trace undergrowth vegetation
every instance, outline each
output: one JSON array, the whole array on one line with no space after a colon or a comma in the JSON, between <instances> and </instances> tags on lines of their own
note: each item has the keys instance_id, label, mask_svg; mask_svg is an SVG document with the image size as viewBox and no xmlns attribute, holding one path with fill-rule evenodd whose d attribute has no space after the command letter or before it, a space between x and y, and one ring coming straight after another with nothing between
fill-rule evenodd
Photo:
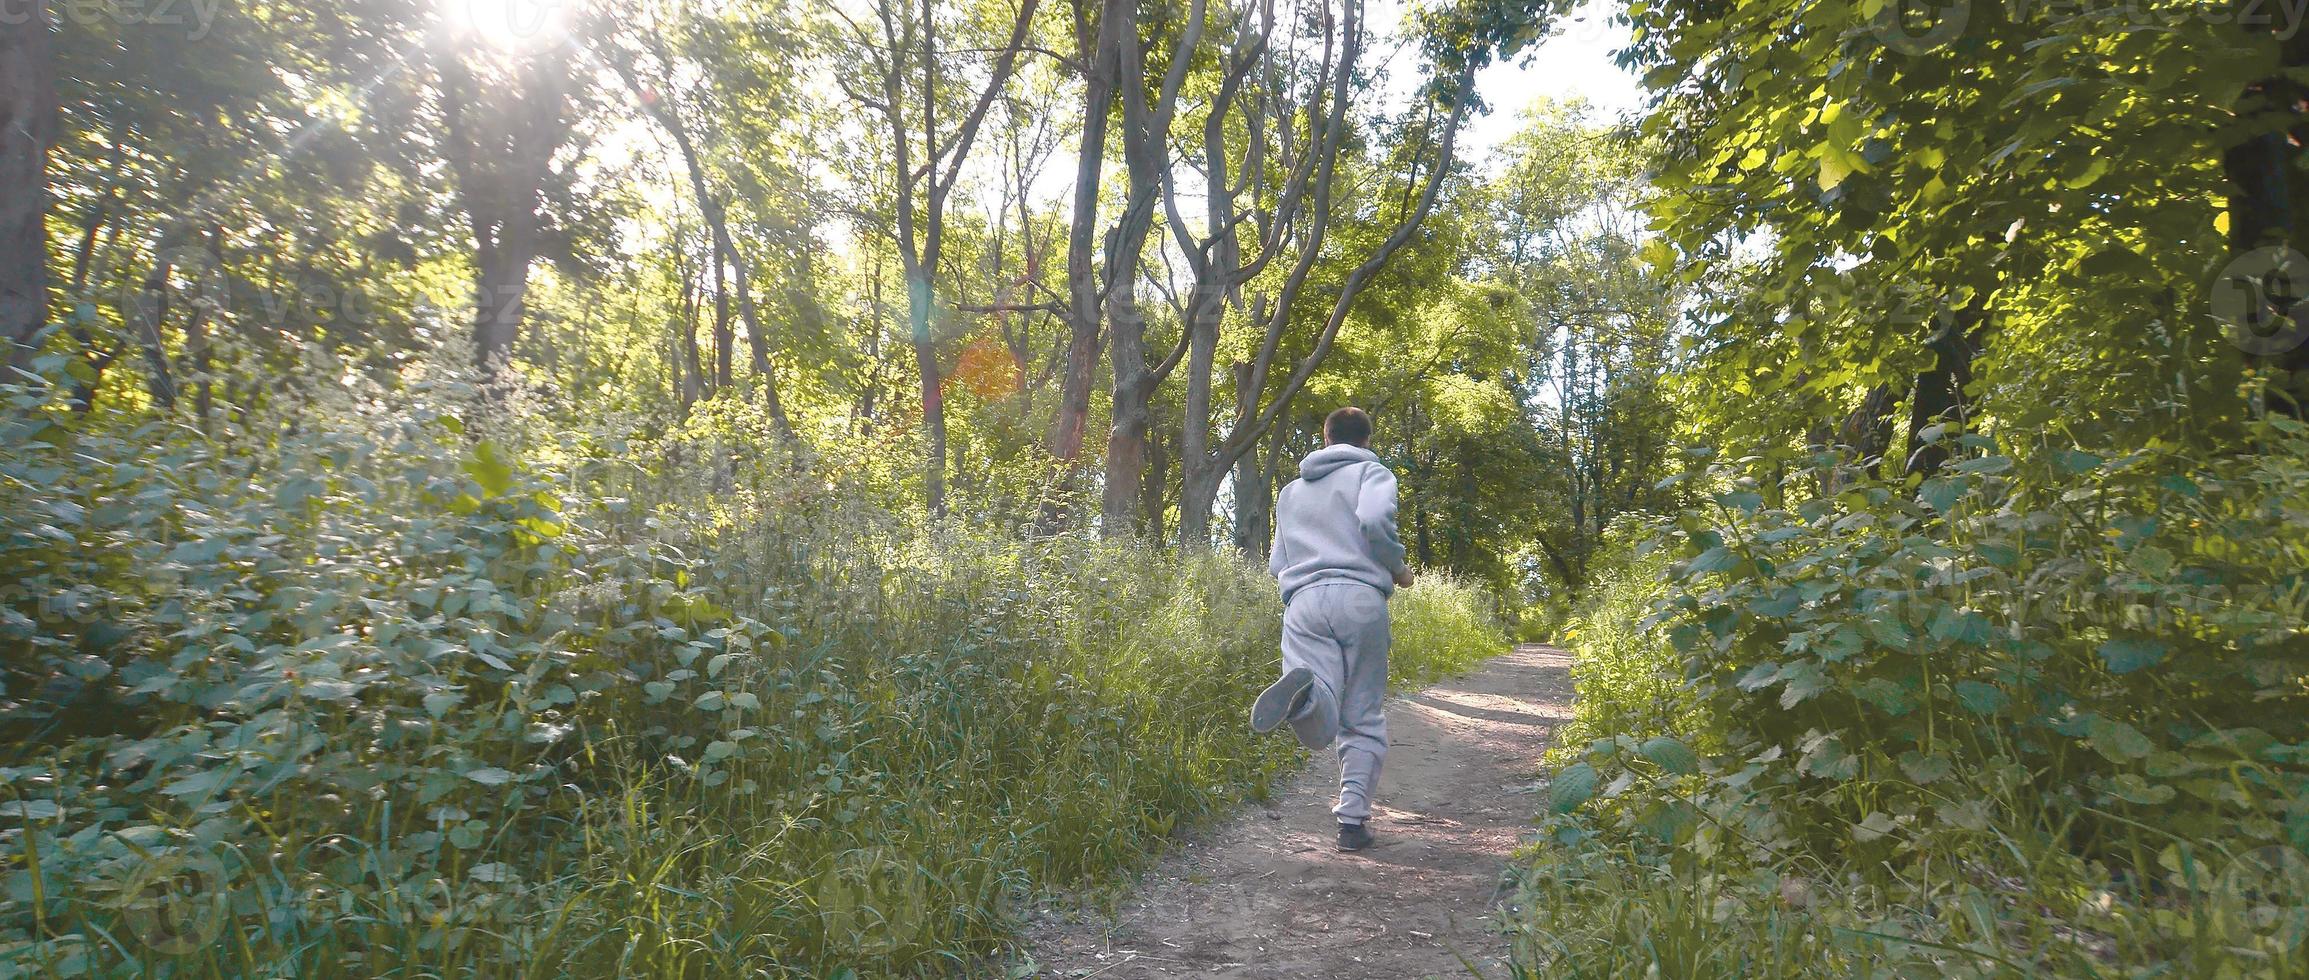
<instances>
[{"instance_id":1,"label":"undergrowth vegetation","mask_svg":"<svg viewBox=\"0 0 2309 980\"><path fill-rule=\"evenodd\" d=\"M45 387L13 388L0 450L0 627L7 700L0 792L0 973L53 976L588 975L898 975L955 971L999 949L1033 895L1141 862L1173 832L1253 795L1301 757L1283 739L1252 740L1241 707L1273 674L1280 612L1272 583L1238 557L1151 552L1128 546L909 524L849 476L877 465L871 456L797 463L703 414L669 431L555 428L556 405L491 406L454 371L386 390L348 374L344 388L204 433L158 421L131 428L68 424ZM1408 677L1468 666L1500 645L1478 592L1445 580L1424 583L1400 609L1399 673Z\"/></svg>"},{"instance_id":2,"label":"undergrowth vegetation","mask_svg":"<svg viewBox=\"0 0 2309 980\"><path fill-rule=\"evenodd\" d=\"M1554 753L1545 840L1527 850L1517 953L1532 976L1828 976L2291 976L2309 969L2309 636L2309 430L2288 419L2264 422L2253 454L2211 458L2149 449L2111 458L2071 448L2022 452L1974 434L1958 439L1970 457L1919 483L1873 484L1827 455L1793 460L1783 485L1757 485L1751 460L1694 467L1709 502L1664 525L1575 617L1568 636L1580 656L1578 720Z\"/></svg>"}]
</instances>

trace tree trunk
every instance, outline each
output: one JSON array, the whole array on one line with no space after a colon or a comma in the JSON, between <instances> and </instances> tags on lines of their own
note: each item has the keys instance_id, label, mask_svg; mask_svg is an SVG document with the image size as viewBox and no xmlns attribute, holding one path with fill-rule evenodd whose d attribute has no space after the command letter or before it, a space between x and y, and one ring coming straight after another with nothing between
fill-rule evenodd
<instances>
[{"instance_id":1,"label":"tree trunk","mask_svg":"<svg viewBox=\"0 0 2309 980\"><path fill-rule=\"evenodd\" d=\"M1836 439L1843 446L1849 448L1853 463L1866 466L1871 479L1881 477L1882 455L1889 450L1894 410L1899 395L1889 384L1878 384L1866 393L1860 406L1845 418L1837 430Z\"/></svg>"},{"instance_id":2,"label":"tree trunk","mask_svg":"<svg viewBox=\"0 0 2309 980\"><path fill-rule=\"evenodd\" d=\"M1084 110L1068 234L1066 318L1069 334L1059 407L1051 439L1051 452L1071 477L1083 443L1100 347L1103 305L1096 261L1098 210L1109 125L1114 103L1123 29L1134 29L1135 4L1128 0L1102 0L1098 24L1091 36L1078 24L1078 52L1085 66Z\"/></svg>"},{"instance_id":3,"label":"tree trunk","mask_svg":"<svg viewBox=\"0 0 2309 980\"><path fill-rule=\"evenodd\" d=\"M1134 17L1118 31L1118 87L1124 124L1123 145L1129 182L1124 213L1108 236L1105 289L1110 353L1113 377L1110 433L1101 514L1101 536L1113 539L1133 534L1142 526L1136 506L1151 415L1150 403L1162 374L1148 363L1145 342L1146 322L1136 298L1135 279L1148 233L1164 161L1163 137L1167 130L1165 107L1148 108L1145 89L1146 64Z\"/></svg>"},{"instance_id":4,"label":"tree trunk","mask_svg":"<svg viewBox=\"0 0 2309 980\"><path fill-rule=\"evenodd\" d=\"M34 338L47 321L49 305L45 220L49 202L46 167L49 148L54 141L55 95L52 75L50 26L44 0L28 0L16 8L14 18L0 18L0 339L11 347L6 364L20 368L29 364Z\"/></svg>"},{"instance_id":5,"label":"tree trunk","mask_svg":"<svg viewBox=\"0 0 2309 980\"><path fill-rule=\"evenodd\" d=\"M568 64L554 57L530 57L512 69L512 77L483 91L457 52L445 52L438 61L444 158L452 174L456 200L465 214L475 241L475 359L485 381L492 380L516 348L524 316L530 268L538 254L543 223L541 211L554 153L573 133L567 95L571 79Z\"/></svg>"},{"instance_id":6,"label":"tree trunk","mask_svg":"<svg viewBox=\"0 0 2309 980\"><path fill-rule=\"evenodd\" d=\"M714 351L714 371L713 386L717 394L731 386L734 354L734 334L727 282L726 254L721 245L720 236L717 232L714 240L712 273L714 298L713 337Z\"/></svg>"},{"instance_id":7,"label":"tree trunk","mask_svg":"<svg viewBox=\"0 0 2309 980\"><path fill-rule=\"evenodd\" d=\"M2246 263L2258 280L2250 285L2253 303L2236 313L2247 321L2225 325L2238 334L2230 339L2247 339L2250 359L2278 372L2272 409L2297 416L2309 415L2309 342L2303 341L2300 255L2309 249L2309 238L2297 217L2309 208L2309 180L2300 180L2304 141L2309 141L2309 119L2300 110L2309 88L2289 75L2278 75L2249 84L2237 103L2237 117L2257 129L2223 150L2222 167L2231 187L2227 204L2229 249L2232 258L2267 249L2269 258ZM2299 30L2277 42L2279 69L2296 73L2309 64L2309 30Z\"/></svg>"},{"instance_id":8,"label":"tree trunk","mask_svg":"<svg viewBox=\"0 0 2309 980\"><path fill-rule=\"evenodd\" d=\"M943 519L946 514L945 479L947 452L941 376L931 329L933 294L928 270L917 270L908 275L910 339L914 350L920 386L922 418L927 445L924 467L926 507L933 521Z\"/></svg>"},{"instance_id":9,"label":"tree trunk","mask_svg":"<svg viewBox=\"0 0 2309 980\"><path fill-rule=\"evenodd\" d=\"M697 338L700 286L683 258L682 264L683 297L674 323L676 350L682 370L677 372L681 382L680 405L682 418L686 419L695 403L705 396L704 362Z\"/></svg>"},{"instance_id":10,"label":"tree trunk","mask_svg":"<svg viewBox=\"0 0 2309 980\"><path fill-rule=\"evenodd\" d=\"M1190 551L1208 550L1217 491L1229 469L1216 464L1208 457L1200 462L1182 454L1182 494L1179 504L1178 539L1182 549Z\"/></svg>"},{"instance_id":11,"label":"tree trunk","mask_svg":"<svg viewBox=\"0 0 2309 980\"><path fill-rule=\"evenodd\" d=\"M1150 425L1147 430L1146 447L1146 462L1141 507L1143 518L1144 541L1159 542L1165 540L1165 519L1167 507L1168 465L1170 454L1166 452L1159 428Z\"/></svg>"},{"instance_id":12,"label":"tree trunk","mask_svg":"<svg viewBox=\"0 0 2309 980\"><path fill-rule=\"evenodd\" d=\"M171 372L162 333L170 306L170 278L174 253L165 237L156 248L157 255L134 300L128 317L135 341L144 353L147 370L147 386L156 406L166 412L175 408L177 391Z\"/></svg>"},{"instance_id":13,"label":"tree trunk","mask_svg":"<svg viewBox=\"0 0 2309 980\"><path fill-rule=\"evenodd\" d=\"M1271 541L1272 478L1270 466L1273 455L1251 451L1239 457L1235 466L1233 487L1235 505L1233 543L1238 552L1248 556L1264 557ZM1245 404L1250 395L1248 387L1249 365L1238 361L1233 368L1237 389L1237 414L1248 415L1255 405ZM1283 431L1278 427L1267 435L1265 441L1271 446L1283 441Z\"/></svg>"},{"instance_id":14,"label":"tree trunk","mask_svg":"<svg viewBox=\"0 0 2309 980\"><path fill-rule=\"evenodd\" d=\"M531 217L507 214L493 241L477 250L476 285L476 364L491 379L509 360L518 341L525 310L526 289L535 247L534 236L528 225Z\"/></svg>"},{"instance_id":15,"label":"tree trunk","mask_svg":"<svg viewBox=\"0 0 2309 980\"><path fill-rule=\"evenodd\" d=\"M1978 334L1985 317L1983 301L1978 298L1964 310L1941 317L1928 344L1935 364L1917 377L1911 402L1906 473L1930 477L1950 459L1950 437L1926 444L1922 438L1922 430L1944 419L1962 422L1966 413L1964 387L1970 382L1972 361L1977 349Z\"/></svg>"},{"instance_id":16,"label":"tree trunk","mask_svg":"<svg viewBox=\"0 0 2309 980\"><path fill-rule=\"evenodd\" d=\"M1115 290L1109 300L1111 329L1110 351L1113 379L1111 398L1112 425L1108 441L1104 488L1101 503L1101 537L1118 540L1135 534L1141 525L1137 507L1147 435L1150 429L1152 380L1145 360L1143 320L1127 283Z\"/></svg>"}]
</instances>

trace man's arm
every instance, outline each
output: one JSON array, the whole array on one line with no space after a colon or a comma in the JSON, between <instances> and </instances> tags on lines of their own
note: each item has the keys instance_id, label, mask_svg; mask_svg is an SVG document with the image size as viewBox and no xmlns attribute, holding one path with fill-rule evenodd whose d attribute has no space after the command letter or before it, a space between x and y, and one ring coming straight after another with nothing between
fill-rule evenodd
<instances>
[{"instance_id":1,"label":"man's arm","mask_svg":"<svg viewBox=\"0 0 2309 980\"><path fill-rule=\"evenodd\" d=\"M1290 488L1287 484L1283 491L1278 495L1269 517L1274 529L1270 550L1268 569L1270 577L1279 578L1283 570L1288 567L1289 561L1285 553L1285 539L1283 535L1283 502L1287 498Z\"/></svg>"},{"instance_id":2,"label":"man's arm","mask_svg":"<svg viewBox=\"0 0 2309 980\"><path fill-rule=\"evenodd\" d=\"M1398 486L1396 476L1382 464L1365 465L1355 514L1377 563L1400 584L1408 584L1409 574L1406 549L1400 542L1397 526Z\"/></svg>"}]
</instances>

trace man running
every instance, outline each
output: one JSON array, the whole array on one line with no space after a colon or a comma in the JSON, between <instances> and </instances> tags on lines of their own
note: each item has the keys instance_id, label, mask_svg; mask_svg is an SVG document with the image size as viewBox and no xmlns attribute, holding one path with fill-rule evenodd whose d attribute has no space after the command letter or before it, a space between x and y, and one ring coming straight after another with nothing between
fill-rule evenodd
<instances>
[{"instance_id":1,"label":"man running","mask_svg":"<svg viewBox=\"0 0 2309 980\"><path fill-rule=\"evenodd\" d=\"M1264 734L1287 721L1303 746L1315 751L1335 744L1341 767L1341 787L1334 813L1339 822L1338 849L1357 852L1372 844L1365 822L1388 744L1382 708L1387 682L1390 637L1387 601L1394 588L1413 584L1396 526L1397 479L1368 447L1373 423L1363 410L1347 406L1330 413L1323 425L1325 446L1302 460L1299 477L1280 493L1269 570L1279 581L1285 606L1282 646L1282 677L1258 696L1251 710L1251 728Z\"/></svg>"}]
</instances>

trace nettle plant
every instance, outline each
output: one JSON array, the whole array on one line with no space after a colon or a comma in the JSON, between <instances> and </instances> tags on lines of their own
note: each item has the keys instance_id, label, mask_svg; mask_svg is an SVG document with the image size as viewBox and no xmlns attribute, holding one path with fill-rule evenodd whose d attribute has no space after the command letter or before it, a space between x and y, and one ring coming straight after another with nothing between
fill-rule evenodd
<instances>
[{"instance_id":1,"label":"nettle plant","mask_svg":"<svg viewBox=\"0 0 2309 980\"><path fill-rule=\"evenodd\" d=\"M1595 816L1661 845L1668 860L1696 864L1730 853L1764 866L1832 860L1914 884L1936 874L1992 882L2050 854L2119 895L2156 896L2155 928L2239 947L2309 936L2309 860L2309 487L2309 433L2280 418L2264 423L2259 453L2209 460L2153 449L2111 458L2072 448L2017 455L1984 435L1949 436L1970 456L1927 479L1881 485L1815 457L1778 487L1757 485L1755 459L1701 465L1687 476L1724 489L1652 543L1679 554L1646 628L1671 646L1697 730L1602 737L1552 780L1553 809L1568 814L1601 797ZM2209 923L2171 897L2222 889L2251 891L2243 919ZM1597 832L1593 820L1559 822L1559 840L1573 844Z\"/></svg>"},{"instance_id":2,"label":"nettle plant","mask_svg":"<svg viewBox=\"0 0 2309 980\"><path fill-rule=\"evenodd\" d=\"M613 718L714 783L745 753L745 715L760 704L729 683L732 666L785 634L722 609L691 586L695 564L659 536L623 533L629 522L607 513L572 521L557 485L517 464L503 441L466 428L477 396L457 379L411 385L385 403L341 391L296 405L287 417L239 421L206 436L156 421L129 428L63 424L48 404L53 387L14 385L0 433L0 651L4 651L6 751L0 774L0 916L0 964L66 975L199 951L245 927L337 946L343 964L389 949L385 962L447 951L513 921L536 900L532 848L591 794L586 762L602 733L578 729ZM652 707L679 698L689 719Z\"/></svg>"}]
</instances>

